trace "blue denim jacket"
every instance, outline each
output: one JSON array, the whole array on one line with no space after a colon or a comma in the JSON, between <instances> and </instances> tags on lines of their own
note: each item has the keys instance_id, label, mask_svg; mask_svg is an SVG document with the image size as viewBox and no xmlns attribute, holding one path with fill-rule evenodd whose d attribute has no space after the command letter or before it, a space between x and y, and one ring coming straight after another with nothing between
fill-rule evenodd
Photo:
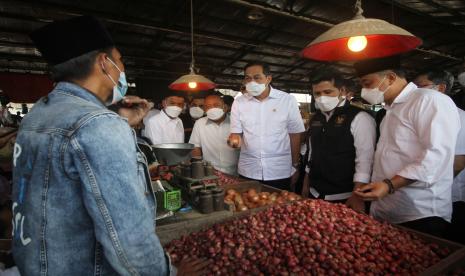
<instances>
[{"instance_id":1,"label":"blue denim jacket","mask_svg":"<svg viewBox=\"0 0 465 276\"><path fill-rule=\"evenodd\" d=\"M47 96L38 101L28 115L23 119L16 142L13 160L14 170L13 206L14 226L13 255L22 275L165 275L169 273L170 264L155 233L155 220L156 204L148 186L146 175L147 169L145 159L138 149L135 136L127 121L105 107L103 103L91 93L74 84L62 82Z\"/></svg>"}]
</instances>

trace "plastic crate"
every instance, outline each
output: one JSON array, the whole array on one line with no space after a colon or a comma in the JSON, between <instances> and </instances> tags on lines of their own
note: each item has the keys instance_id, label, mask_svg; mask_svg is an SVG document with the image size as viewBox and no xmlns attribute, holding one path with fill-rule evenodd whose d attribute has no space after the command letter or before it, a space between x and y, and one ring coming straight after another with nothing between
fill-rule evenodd
<instances>
[{"instance_id":1,"label":"plastic crate","mask_svg":"<svg viewBox=\"0 0 465 276\"><path fill-rule=\"evenodd\" d=\"M164 194L164 199L163 206L166 210L173 211L178 210L181 206L181 191L179 190L174 190L172 191L166 191Z\"/></svg>"}]
</instances>

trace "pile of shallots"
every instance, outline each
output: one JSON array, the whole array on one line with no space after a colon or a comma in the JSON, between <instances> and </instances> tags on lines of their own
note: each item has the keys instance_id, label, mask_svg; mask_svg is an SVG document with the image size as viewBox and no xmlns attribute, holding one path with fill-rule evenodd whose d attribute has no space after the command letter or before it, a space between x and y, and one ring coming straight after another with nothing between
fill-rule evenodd
<instances>
[{"instance_id":1,"label":"pile of shallots","mask_svg":"<svg viewBox=\"0 0 465 276\"><path fill-rule=\"evenodd\" d=\"M254 189L250 189L242 193L239 192L233 189L229 189L226 193L224 200L225 203L229 205L234 207L234 211L243 211L273 204L277 203L278 204L295 201L301 199L301 197L294 193L286 191L281 191L280 193L274 192L271 193L267 192L258 192Z\"/></svg>"},{"instance_id":2,"label":"pile of shallots","mask_svg":"<svg viewBox=\"0 0 465 276\"><path fill-rule=\"evenodd\" d=\"M209 275L215 275L390 275L415 275L436 263L449 254L449 250L432 243L427 243L415 235L387 224L378 222L370 217L356 212L341 204L333 204L319 200L303 200L285 204L274 205L260 212L215 225L208 229L185 236L178 240L174 240L165 247L174 262L186 256L212 259Z\"/></svg>"}]
</instances>

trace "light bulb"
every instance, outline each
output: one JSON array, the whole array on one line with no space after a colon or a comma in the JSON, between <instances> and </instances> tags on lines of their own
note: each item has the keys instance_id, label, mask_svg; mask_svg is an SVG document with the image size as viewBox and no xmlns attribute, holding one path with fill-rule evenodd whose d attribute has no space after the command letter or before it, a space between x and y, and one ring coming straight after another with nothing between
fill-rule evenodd
<instances>
[{"instance_id":1,"label":"light bulb","mask_svg":"<svg viewBox=\"0 0 465 276\"><path fill-rule=\"evenodd\" d=\"M347 43L348 48L352 51L355 52L359 52L365 49L367 45L367 40L365 36L356 36L354 37L350 37Z\"/></svg>"},{"instance_id":2,"label":"light bulb","mask_svg":"<svg viewBox=\"0 0 465 276\"><path fill-rule=\"evenodd\" d=\"M197 87L197 83L195 82L189 82L188 84L189 88L194 89Z\"/></svg>"}]
</instances>

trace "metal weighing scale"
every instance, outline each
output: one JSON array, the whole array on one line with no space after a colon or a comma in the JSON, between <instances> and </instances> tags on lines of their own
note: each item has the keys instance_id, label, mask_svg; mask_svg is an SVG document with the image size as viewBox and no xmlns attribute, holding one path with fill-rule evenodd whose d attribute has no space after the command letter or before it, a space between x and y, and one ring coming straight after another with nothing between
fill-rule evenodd
<instances>
[{"instance_id":1,"label":"metal weighing scale","mask_svg":"<svg viewBox=\"0 0 465 276\"><path fill-rule=\"evenodd\" d=\"M194 148L194 144L182 143L171 143L169 144L161 144L153 145L152 148L159 163L158 176L159 180L152 181L152 184L157 192L157 198L159 208L172 212L180 208L181 204L181 197L192 205L196 206L199 202L198 191L204 189L212 189L218 186L218 177L213 173L213 169L209 163L200 161L190 163L192 149ZM186 167L190 167L190 172L197 172L193 174L186 174ZM158 196L158 193L163 193L164 196ZM165 198L168 193L168 199Z\"/></svg>"}]
</instances>

